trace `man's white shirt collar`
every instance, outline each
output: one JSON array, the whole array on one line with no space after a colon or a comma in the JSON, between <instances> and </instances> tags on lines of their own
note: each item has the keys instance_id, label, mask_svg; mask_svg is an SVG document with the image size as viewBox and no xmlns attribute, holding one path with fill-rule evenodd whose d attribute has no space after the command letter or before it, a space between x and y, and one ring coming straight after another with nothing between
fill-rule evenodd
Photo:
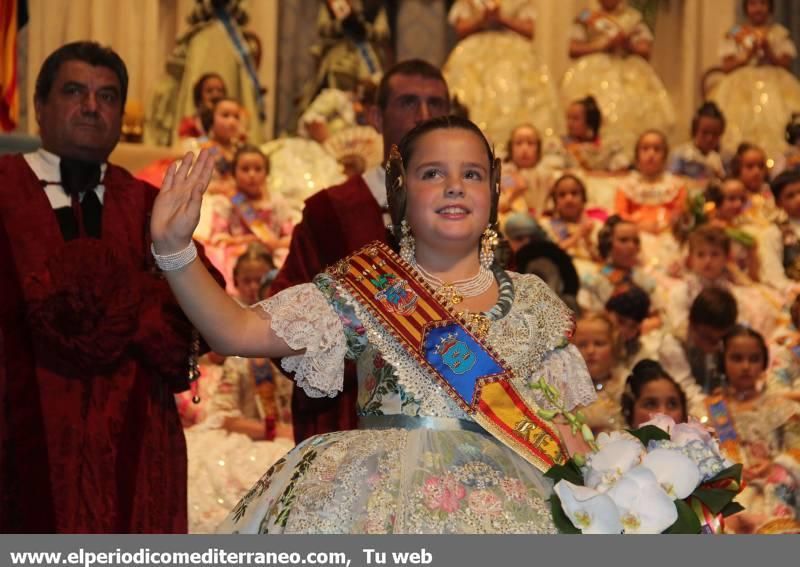
<instances>
[{"instance_id":1,"label":"man's white shirt collar","mask_svg":"<svg viewBox=\"0 0 800 567\"><path fill-rule=\"evenodd\" d=\"M383 208L387 208L387 200L385 183L386 179L386 175L384 167L380 165L367 170L362 174L362 178L369 188L371 193L380 206Z\"/></svg>"},{"instance_id":2,"label":"man's white shirt collar","mask_svg":"<svg viewBox=\"0 0 800 567\"><path fill-rule=\"evenodd\" d=\"M23 157L38 179L50 183L43 188L53 209L71 206L71 198L64 190L61 184L60 157L43 149L39 149L34 152L24 154ZM105 188L102 182L108 165L104 163L101 167L101 182L94 190L102 204L103 203Z\"/></svg>"},{"instance_id":3,"label":"man's white shirt collar","mask_svg":"<svg viewBox=\"0 0 800 567\"><path fill-rule=\"evenodd\" d=\"M383 211L382 217L384 225L388 227L391 223L391 218L388 212L388 208L386 190L386 173L384 167L380 165L366 171L362 174L362 178L367 185L371 193Z\"/></svg>"}]
</instances>

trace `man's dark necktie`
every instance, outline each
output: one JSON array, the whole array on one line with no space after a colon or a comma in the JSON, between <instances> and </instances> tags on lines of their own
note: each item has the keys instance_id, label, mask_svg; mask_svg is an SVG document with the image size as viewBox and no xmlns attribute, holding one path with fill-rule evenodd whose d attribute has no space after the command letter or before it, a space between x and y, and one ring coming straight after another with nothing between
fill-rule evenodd
<instances>
[{"instance_id":1,"label":"man's dark necktie","mask_svg":"<svg viewBox=\"0 0 800 567\"><path fill-rule=\"evenodd\" d=\"M99 239L102 231L102 205L95 191L100 182L101 164L65 158L61 158L60 163L62 186L65 192L70 196L72 204L71 211L62 209L57 214L65 240L71 240L80 236L86 236ZM80 194L84 195L81 201Z\"/></svg>"}]
</instances>

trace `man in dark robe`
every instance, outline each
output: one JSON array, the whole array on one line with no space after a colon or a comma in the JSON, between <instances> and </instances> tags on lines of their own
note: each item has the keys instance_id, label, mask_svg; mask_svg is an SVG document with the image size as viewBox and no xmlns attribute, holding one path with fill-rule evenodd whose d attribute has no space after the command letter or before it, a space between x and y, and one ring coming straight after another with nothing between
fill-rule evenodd
<instances>
[{"instance_id":1,"label":"man in dark robe","mask_svg":"<svg viewBox=\"0 0 800 567\"><path fill-rule=\"evenodd\" d=\"M105 161L118 142L128 80L124 63L115 52L90 42L77 42L61 47L46 59L37 78L34 103L43 148L30 154L0 157L0 338L0 402L0 532L68 533L91 532L185 532L187 528L186 447L173 393L187 387L190 353L198 344L167 286L154 267L149 247L149 216L157 190Z\"/></svg>"},{"instance_id":2,"label":"man in dark robe","mask_svg":"<svg viewBox=\"0 0 800 567\"><path fill-rule=\"evenodd\" d=\"M302 220L294 229L289 255L269 292L274 294L290 286L307 282L330 265L373 240L386 241L388 217L386 206L385 171L381 165L341 184L319 192L306 200ZM378 87L376 106L370 109L372 121L383 137L385 162L392 146L417 124L428 119L448 114L449 98L446 82L437 68L422 60L409 60L397 64L387 71ZM354 365L348 363L345 368L344 390L335 398L310 398L299 388L294 389L292 403L294 434L297 443L316 434L357 428L356 408L357 390Z\"/></svg>"}]
</instances>

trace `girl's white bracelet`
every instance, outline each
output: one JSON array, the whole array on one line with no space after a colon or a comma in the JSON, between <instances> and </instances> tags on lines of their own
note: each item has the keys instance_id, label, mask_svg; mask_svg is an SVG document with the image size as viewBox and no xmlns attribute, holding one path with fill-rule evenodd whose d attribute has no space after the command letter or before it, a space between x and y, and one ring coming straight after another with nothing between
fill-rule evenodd
<instances>
[{"instance_id":1,"label":"girl's white bracelet","mask_svg":"<svg viewBox=\"0 0 800 567\"><path fill-rule=\"evenodd\" d=\"M151 243L151 252L155 260L156 264L163 272L176 271L181 269L188 265L197 258L198 254L197 249L193 241L190 241L189 245L185 248L173 254L161 255L156 253L153 243Z\"/></svg>"}]
</instances>

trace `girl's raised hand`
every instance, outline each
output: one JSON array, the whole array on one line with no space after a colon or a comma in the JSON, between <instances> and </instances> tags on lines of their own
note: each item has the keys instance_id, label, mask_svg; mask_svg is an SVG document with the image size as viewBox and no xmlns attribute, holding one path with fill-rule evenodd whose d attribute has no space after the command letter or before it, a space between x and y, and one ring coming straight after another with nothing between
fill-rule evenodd
<instances>
[{"instance_id":1,"label":"girl's raised hand","mask_svg":"<svg viewBox=\"0 0 800 567\"><path fill-rule=\"evenodd\" d=\"M191 153L187 153L178 165L172 164L167 171L159 193L155 200L151 217L151 235L156 252L163 255L177 252L188 246L199 221L202 196L207 188L215 166L216 151L204 149L195 160Z\"/></svg>"}]
</instances>

